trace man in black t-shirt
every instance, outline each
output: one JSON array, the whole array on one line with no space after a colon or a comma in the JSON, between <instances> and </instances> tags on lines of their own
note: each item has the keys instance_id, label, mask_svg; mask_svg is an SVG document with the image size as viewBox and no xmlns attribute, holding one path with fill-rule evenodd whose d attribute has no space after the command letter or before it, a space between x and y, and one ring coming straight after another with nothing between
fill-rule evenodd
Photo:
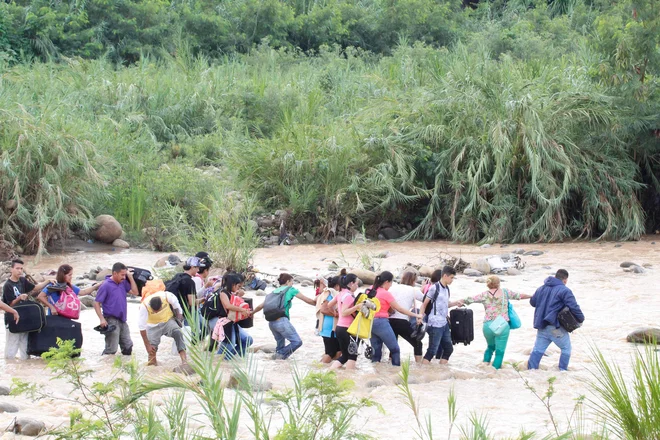
<instances>
[{"instance_id":1,"label":"man in black t-shirt","mask_svg":"<svg viewBox=\"0 0 660 440\"><path fill-rule=\"evenodd\" d=\"M11 307L12 307L28 299L29 294L35 291L39 292L48 285L50 281L45 281L35 286L23 276L23 261L16 259L12 261L10 272L10 277L6 282L3 288L2 298L2 302ZM28 333L12 333L6 328L5 359L14 359L18 352L20 359L28 359L27 349ZM7 327L11 318L8 313L5 313L5 326Z\"/></svg>"},{"instance_id":2,"label":"man in black t-shirt","mask_svg":"<svg viewBox=\"0 0 660 440\"><path fill-rule=\"evenodd\" d=\"M166 283L166 290L174 294L177 298L184 312L184 317L188 312L196 310L196 286L192 278L197 274L200 264L200 259L197 257L190 257L187 260L183 268L185 272L176 274L174 278Z\"/></svg>"}]
</instances>

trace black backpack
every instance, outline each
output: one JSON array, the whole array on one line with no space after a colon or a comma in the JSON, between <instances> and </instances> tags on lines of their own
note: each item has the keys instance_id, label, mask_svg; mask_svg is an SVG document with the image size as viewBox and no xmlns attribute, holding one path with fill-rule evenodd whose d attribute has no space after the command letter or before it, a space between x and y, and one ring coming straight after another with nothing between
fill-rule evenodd
<instances>
[{"instance_id":1,"label":"black backpack","mask_svg":"<svg viewBox=\"0 0 660 440\"><path fill-rule=\"evenodd\" d=\"M165 290L178 296L182 279L185 274L183 273L177 273L173 278L166 282L165 283Z\"/></svg>"},{"instance_id":2,"label":"black backpack","mask_svg":"<svg viewBox=\"0 0 660 440\"><path fill-rule=\"evenodd\" d=\"M436 302L439 295L440 288L440 284L441 283L437 282L435 283L436 291L434 296L429 303L428 303L424 312L425 315L430 315L432 310L434 315L436 314ZM444 287L446 288L448 292L448 296L450 295L450 291L448 286ZM428 296L428 292L424 296L423 302Z\"/></svg>"},{"instance_id":3,"label":"black backpack","mask_svg":"<svg viewBox=\"0 0 660 440\"><path fill-rule=\"evenodd\" d=\"M266 320L270 322L275 321L280 318L286 316L285 307L285 302L286 294L291 288L290 286L280 292L271 292L265 297L263 309L264 315Z\"/></svg>"},{"instance_id":4,"label":"black backpack","mask_svg":"<svg viewBox=\"0 0 660 440\"><path fill-rule=\"evenodd\" d=\"M205 319L209 320L218 317L222 316L226 316L226 312L223 307L220 299L221 291L222 290L218 290L211 293L204 303L200 309L200 313Z\"/></svg>"},{"instance_id":5,"label":"black backpack","mask_svg":"<svg viewBox=\"0 0 660 440\"><path fill-rule=\"evenodd\" d=\"M577 328L581 327L581 323L579 323L573 314L568 307L564 307L558 314L558 320L560 324L566 331L570 333L577 329Z\"/></svg>"}]
</instances>

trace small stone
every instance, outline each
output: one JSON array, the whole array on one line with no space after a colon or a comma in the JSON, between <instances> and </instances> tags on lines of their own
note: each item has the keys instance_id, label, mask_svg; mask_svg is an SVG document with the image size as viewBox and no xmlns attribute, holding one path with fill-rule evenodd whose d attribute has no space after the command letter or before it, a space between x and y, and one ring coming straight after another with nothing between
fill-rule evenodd
<instances>
[{"instance_id":1,"label":"small stone","mask_svg":"<svg viewBox=\"0 0 660 440\"><path fill-rule=\"evenodd\" d=\"M655 242L651 242L651 245L655 245L656 243Z\"/></svg>"},{"instance_id":2,"label":"small stone","mask_svg":"<svg viewBox=\"0 0 660 440\"><path fill-rule=\"evenodd\" d=\"M367 241L366 237L361 233L357 233L353 238L353 243L358 244L365 244Z\"/></svg>"},{"instance_id":3,"label":"small stone","mask_svg":"<svg viewBox=\"0 0 660 440\"><path fill-rule=\"evenodd\" d=\"M170 254L167 258L168 262L170 265L175 266L181 263L182 261L178 256L174 254Z\"/></svg>"},{"instance_id":4,"label":"small stone","mask_svg":"<svg viewBox=\"0 0 660 440\"><path fill-rule=\"evenodd\" d=\"M618 248L622 247L622 244L617 244L613 247Z\"/></svg>"},{"instance_id":5,"label":"small stone","mask_svg":"<svg viewBox=\"0 0 660 440\"><path fill-rule=\"evenodd\" d=\"M276 349L276 346L271 344L263 344L265 345L257 346L253 346L251 347L253 351L255 353L260 351L267 354L271 354L275 353Z\"/></svg>"},{"instance_id":6,"label":"small stone","mask_svg":"<svg viewBox=\"0 0 660 440\"><path fill-rule=\"evenodd\" d=\"M10 395L10 388L5 386L0 385L0 396L6 396Z\"/></svg>"},{"instance_id":7,"label":"small stone","mask_svg":"<svg viewBox=\"0 0 660 440\"><path fill-rule=\"evenodd\" d=\"M267 295L267 293L263 290L258 290L254 292L254 296L263 297Z\"/></svg>"},{"instance_id":8,"label":"small stone","mask_svg":"<svg viewBox=\"0 0 660 440\"><path fill-rule=\"evenodd\" d=\"M273 383L266 381L260 381L254 382L250 381L247 385L254 391L270 391L273 387ZM241 383L242 381L238 378L234 372L232 372L226 386L228 388L236 389L243 388L245 384Z\"/></svg>"},{"instance_id":9,"label":"small stone","mask_svg":"<svg viewBox=\"0 0 660 440\"><path fill-rule=\"evenodd\" d=\"M311 243L312 243L315 241L314 237L311 233L307 232L306 231L303 235L303 239L304 238L306 242Z\"/></svg>"},{"instance_id":10,"label":"small stone","mask_svg":"<svg viewBox=\"0 0 660 440\"><path fill-rule=\"evenodd\" d=\"M649 269L653 267L652 264L648 263L645 263L641 266L647 269Z\"/></svg>"},{"instance_id":11,"label":"small stone","mask_svg":"<svg viewBox=\"0 0 660 440\"><path fill-rule=\"evenodd\" d=\"M307 280L303 280L300 284L301 287L311 287L315 284L312 282Z\"/></svg>"},{"instance_id":12,"label":"small stone","mask_svg":"<svg viewBox=\"0 0 660 440\"><path fill-rule=\"evenodd\" d=\"M391 255L392 254L388 251L384 251L386 252L380 252L382 253L378 254L377 258L384 258L382 259L389 258Z\"/></svg>"},{"instance_id":13,"label":"small stone","mask_svg":"<svg viewBox=\"0 0 660 440\"><path fill-rule=\"evenodd\" d=\"M24 436L28 436L35 437L40 435L45 429L45 424L40 421L28 418L17 418L14 423L14 425L11 429L14 433L19 434Z\"/></svg>"},{"instance_id":14,"label":"small stone","mask_svg":"<svg viewBox=\"0 0 660 440\"><path fill-rule=\"evenodd\" d=\"M625 261L620 264L621 269L622 268L626 268L637 265L636 263L628 261Z\"/></svg>"},{"instance_id":15,"label":"small stone","mask_svg":"<svg viewBox=\"0 0 660 440\"><path fill-rule=\"evenodd\" d=\"M630 271L637 274L640 274L645 272L645 270L643 267L635 265L630 267Z\"/></svg>"},{"instance_id":16,"label":"small stone","mask_svg":"<svg viewBox=\"0 0 660 440\"><path fill-rule=\"evenodd\" d=\"M336 244L344 244L348 243L348 240L343 236L336 236L334 240Z\"/></svg>"},{"instance_id":17,"label":"small stone","mask_svg":"<svg viewBox=\"0 0 660 440\"><path fill-rule=\"evenodd\" d=\"M379 379L374 379L376 380L371 380L366 383L366 387L369 388L377 388L385 385L385 383L384 381Z\"/></svg>"},{"instance_id":18,"label":"small stone","mask_svg":"<svg viewBox=\"0 0 660 440\"><path fill-rule=\"evenodd\" d=\"M485 274L475 269L470 268L466 268L463 272L463 274L468 276L479 277L484 275Z\"/></svg>"},{"instance_id":19,"label":"small stone","mask_svg":"<svg viewBox=\"0 0 660 440\"><path fill-rule=\"evenodd\" d=\"M112 242L112 246L125 249L130 248L130 247L129 243L121 239L117 239Z\"/></svg>"},{"instance_id":20,"label":"small stone","mask_svg":"<svg viewBox=\"0 0 660 440\"><path fill-rule=\"evenodd\" d=\"M518 269L511 267L507 269L507 274L512 276L521 275L522 272Z\"/></svg>"},{"instance_id":21,"label":"small stone","mask_svg":"<svg viewBox=\"0 0 660 440\"><path fill-rule=\"evenodd\" d=\"M400 238L404 235L395 229L390 227L387 227L380 230L379 233L380 234L387 240L395 240Z\"/></svg>"},{"instance_id":22,"label":"small stone","mask_svg":"<svg viewBox=\"0 0 660 440\"><path fill-rule=\"evenodd\" d=\"M523 255L525 252L526 251L522 248L517 248L513 250L512 253L518 255Z\"/></svg>"},{"instance_id":23,"label":"small stone","mask_svg":"<svg viewBox=\"0 0 660 440\"><path fill-rule=\"evenodd\" d=\"M542 251L536 250L532 250L534 251L529 251L524 253L525 256L539 256L544 254L544 252Z\"/></svg>"},{"instance_id":24,"label":"small stone","mask_svg":"<svg viewBox=\"0 0 660 440\"><path fill-rule=\"evenodd\" d=\"M6 402L0 402L0 413L16 413L20 410L19 409L16 405Z\"/></svg>"},{"instance_id":25,"label":"small stone","mask_svg":"<svg viewBox=\"0 0 660 440\"><path fill-rule=\"evenodd\" d=\"M475 279L475 282L480 283L486 283L487 281L487 279L483 277L482 277Z\"/></svg>"},{"instance_id":26,"label":"small stone","mask_svg":"<svg viewBox=\"0 0 660 440\"><path fill-rule=\"evenodd\" d=\"M173 369L173 372L189 376L195 374L195 372L191 366L189 364L185 363L178 366Z\"/></svg>"},{"instance_id":27,"label":"small stone","mask_svg":"<svg viewBox=\"0 0 660 440\"><path fill-rule=\"evenodd\" d=\"M489 244L484 244L479 247L482 249L486 249L491 247L493 245Z\"/></svg>"}]
</instances>

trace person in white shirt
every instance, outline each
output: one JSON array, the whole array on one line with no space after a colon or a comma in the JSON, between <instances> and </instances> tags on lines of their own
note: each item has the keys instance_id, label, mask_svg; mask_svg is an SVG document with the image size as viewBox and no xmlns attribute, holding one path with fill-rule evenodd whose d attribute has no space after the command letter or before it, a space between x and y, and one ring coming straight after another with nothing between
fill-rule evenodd
<instances>
[{"instance_id":1,"label":"person in white shirt","mask_svg":"<svg viewBox=\"0 0 660 440\"><path fill-rule=\"evenodd\" d=\"M399 305L408 310L413 311L417 306L416 301L423 301L424 295L419 287L416 286L417 273L411 271L407 271L402 274L401 284L392 284L389 291L394 297ZM397 338L400 336L408 342L414 348L414 355L416 362L422 362L422 341L412 337L414 329L409 317L399 312L395 311L389 318L390 324Z\"/></svg>"},{"instance_id":2,"label":"person in white shirt","mask_svg":"<svg viewBox=\"0 0 660 440\"><path fill-rule=\"evenodd\" d=\"M174 339L182 364L186 365L187 361L184 338L180 325L177 321L182 322L183 318L183 311L177 297L172 293L165 291L161 291L151 295L142 302L139 309L138 322L138 327L148 354L148 365L154 366L157 365L156 353L161 340L162 336L167 336Z\"/></svg>"}]
</instances>

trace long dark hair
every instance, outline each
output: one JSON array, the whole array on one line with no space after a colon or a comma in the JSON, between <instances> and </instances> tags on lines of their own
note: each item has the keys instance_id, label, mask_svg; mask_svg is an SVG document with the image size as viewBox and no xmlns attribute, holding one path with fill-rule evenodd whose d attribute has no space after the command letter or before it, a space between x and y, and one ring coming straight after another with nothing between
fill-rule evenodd
<instances>
[{"instance_id":1,"label":"long dark hair","mask_svg":"<svg viewBox=\"0 0 660 440\"><path fill-rule=\"evenodd\" d=\"M73 268L73 267L67 264L62 264L64 265L59 266L56 277L56 282L59 283L65 283L65 276L72 272Z\"/></svg>"},{"instance_id":2,"label":"long dark hair","mask_svg":"<svg viewBox=\"0 0 660 440\"><path fill-rule=\"evenodd\" d=\"M222 290L230 297L233 293L233 288L237 285L242 283L243 281L239 275L234 273L228 273L223 278L223 283Z\"/></svg>"},{"instance_id":3,"label":"long dark hair","mask_svg":"<svg viewBox=\"0 0 660 440\"><path fill-rule=\"evenodd\" d=\"M393 281L393 274L388 271L384 271L376 276L374 283L370 289L366 292L369 298L372 298L376 296L377 291L384 283Z\"/></svg>"},{"instance_id":4,"label":"long dark hair","mask_svg":"<svg viewBox=\"0 0 660 440\"><path fill-rule=\"evenodd\" d=\"M346 269L342 269L342 270L339 277L339 284L342 289L349 289L347 284L350 284L354 282L358 279L357 275L351 273L349 274L346 273Z\"/></svg>"}]
</instances>

